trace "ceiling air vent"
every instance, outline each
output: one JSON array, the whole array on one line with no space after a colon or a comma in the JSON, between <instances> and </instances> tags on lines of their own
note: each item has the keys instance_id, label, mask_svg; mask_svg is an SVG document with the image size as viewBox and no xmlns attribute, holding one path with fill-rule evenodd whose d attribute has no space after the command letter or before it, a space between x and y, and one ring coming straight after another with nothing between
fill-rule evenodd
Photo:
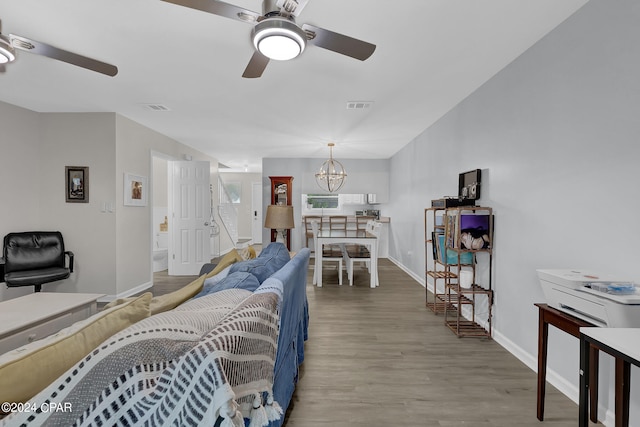
<instances>
[{"instance_id":1,"label":"ceiling air vent","mask_svg":"<svg viewBox=\"0 0 640 427\"><path fill-rule=\"evenodd\" d=\"M350 110L358 110L369 109L373 103L373 101L348 101L347 104L347 109Z\"/></svg>"},{"instance_id":2,"label":"ceiling air vent","mask_svg":"<svg viewBox=\"0 0 640 427\"><path fill-rule=\"evenodd\" d=\"M170 108L164 105L160 104L142 104L142 107L148 110L153 111L171 111Z\"/></svg>"}]
</instances>

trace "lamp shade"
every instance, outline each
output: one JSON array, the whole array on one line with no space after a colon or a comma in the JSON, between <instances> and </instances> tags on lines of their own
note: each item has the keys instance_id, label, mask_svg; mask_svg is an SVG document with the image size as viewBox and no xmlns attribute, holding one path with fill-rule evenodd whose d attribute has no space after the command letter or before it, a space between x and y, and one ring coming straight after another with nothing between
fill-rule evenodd
<instances>
[{"instance_id":1,"label":"lamp shade","mask_svg":"<svg viewBox=\"0 0 640 427\"><path fill-rule=\"evenodd\" d=\"M279 229L290 229L295 228L294 222L293 205L268 205L265 220L265 228L281 230Z\"/></svg>"}]
</instances>

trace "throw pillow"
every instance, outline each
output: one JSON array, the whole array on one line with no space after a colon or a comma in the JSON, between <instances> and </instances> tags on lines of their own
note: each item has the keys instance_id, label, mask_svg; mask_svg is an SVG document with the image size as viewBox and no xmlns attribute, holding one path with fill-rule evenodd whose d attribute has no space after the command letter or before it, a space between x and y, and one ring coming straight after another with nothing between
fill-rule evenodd
<instances>
[{"instance_id":1,"label":"throw pillow","mask_svg":"<svg viewBox=\"0 0 640 427\"><path fill-rule=\"evenodd\" d=\"M211 277L206 278L203 285L203 289L214 285L226 278L228 276L231 266L229 266L223 270L216 275Z\"/></svg>"},{"instance_id":2,"label":"throw pillow","mask_svg":"<svg viewBox=\"0 0 640 427\"><path fill-rule=\"evenodd\" d=\"M260 285L260 283L257 278L253 274L246 272L237 272L233 273L230 273L227 277L216 283L203 289L195 298L197 298L215 293L223 290L232 289L243 289L252 292L256 290Z\"/></svg>"},{"instance_id":3,"label":"throw pillow","mask_svg":"<svg viewBox=\"0 0 640 427\"><path fill-rule=\"evenodd\" d=\"M149 316L149 306L152 293L146 293L129 302L95 314L87 319L77 322L55 334L6 353L0 356L0 402L25 402L34 396L112 335Z\"/></svg>"},{"instance_id":4,"label":"throw pillow","mask_svg":"<svg viewBox=\"0 0 640 427\"><path fill-rule=\"evenodd\" d=\"M230 268L230 273L239 272L248 272L256 276L259 282L261 283L285 265L290 259L289 253L285 245L279 242L273 242L261 251L257 258L252 259L236 263Z\"/></svg>"},{"instance_id":5,"label":"throw pillow","mask_svg":"<svg viewBox=\"0 0 640 427\"><path fill-rule=\"evenodd\" d=\"M150 305L152 315L173 309L184 302L192 298L201 291L205 280L220 273L226 268L236 263L241 260L237 250L233 249L222 258L216 268L206 275L201 276L181 289L168 294L158 296L153 298Z\"/></svg>"}]
</instances>

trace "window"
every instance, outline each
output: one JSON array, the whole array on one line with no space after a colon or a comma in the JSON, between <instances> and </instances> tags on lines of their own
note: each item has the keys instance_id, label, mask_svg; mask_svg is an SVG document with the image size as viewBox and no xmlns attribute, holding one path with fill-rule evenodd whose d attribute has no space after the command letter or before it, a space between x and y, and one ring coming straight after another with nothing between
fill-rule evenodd
<instances>
[{"instance_id":1,"label":"window","mask_svg":"<svg viewBox=\"0 0 640 427\"><path fill-rule=\"evenodd\" d=\"M341 208L338 194L302 194L302 201L303 211L310 212L339 212Z\"/></svg>"},{"instance_id":2,"label":"window","mask_svg":"<svg viewBox=\"0 0 640 427\"><path fill-rule=\"evenodd\" d=\"M219 192L218 192L220 204L227 203L239 204L241 201L241 197L242 183L239 181L232 181L225 183L219 177L218 184Z\"/></svg>"}]
</instances>

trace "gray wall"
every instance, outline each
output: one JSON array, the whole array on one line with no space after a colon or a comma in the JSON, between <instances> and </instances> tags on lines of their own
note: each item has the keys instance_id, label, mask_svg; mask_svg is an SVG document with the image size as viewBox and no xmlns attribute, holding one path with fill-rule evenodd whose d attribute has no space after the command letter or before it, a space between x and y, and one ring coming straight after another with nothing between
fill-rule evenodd
<instances>
[{"instance_id":1,"label":"gray wall","mask_svg":"<svg viewBox=\"0 0 640 427\"><path fill-rule=\"evenodd\" d=\"M640 125L640 4L632 0L616 1L592 0L580 10L423 133L392 158L389 213L392 218L390 255L424 283L424 265L423 212L432 199L456 193L457 173L476 168L483 169L482 205L493 207L496 216L494 269L495 307L495 339L534 369L537 355L537 310L532 304L545 301L536 274L537 268L585 268L600 273L609 272L640 283L637 259L640 253L634 241L640 230L637 219L640 202L637 195ZM577 399L578 371L578 340L551 329L549 357L549 379L569 396ZM601 356L601 404L613 412L612 369L611 357ZM632 393L631 419L640 420L640 393ZM638 386L638 371L633 368L633 387Z\"/></svg>"}]
</instances>

